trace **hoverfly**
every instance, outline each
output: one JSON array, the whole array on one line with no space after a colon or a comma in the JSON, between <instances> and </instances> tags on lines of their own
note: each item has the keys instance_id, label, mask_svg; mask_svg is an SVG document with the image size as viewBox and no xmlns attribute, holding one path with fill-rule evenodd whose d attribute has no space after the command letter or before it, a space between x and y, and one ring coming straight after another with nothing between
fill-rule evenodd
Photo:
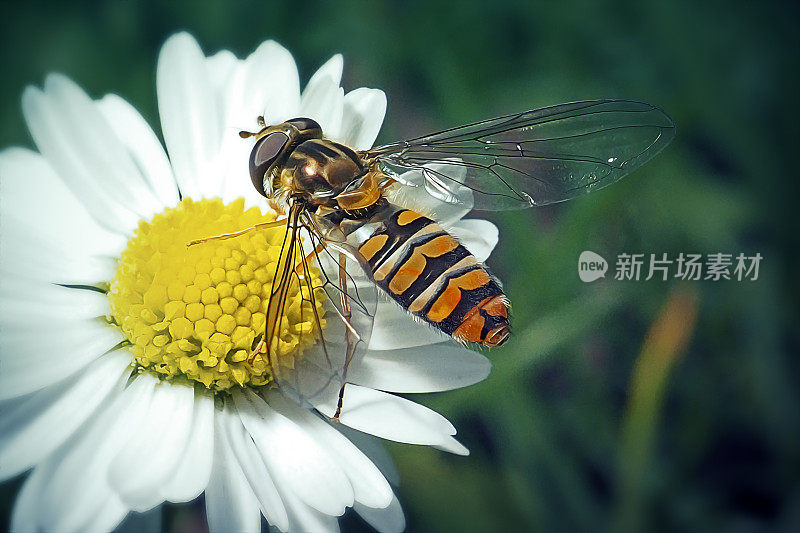
<instances>
[{"instance_id":1,"label":"hoverfly","mask_svg":"<svg viewBox=\"0 0 800 533\"><path fill-rule=\"evenodd\" d=\"M458 204L466 211L526 208L564 201L605 187L644 164L668 144L674 135L674 124L664 112L649 104L622 100L595 100L563 104L495 118L359 152L327 138L318 123L306 117L267 126L259 116L260 131L239 133L243 137L257 137L250 156L250 173L254 188L287 217L256 227L288 226L267 308L265 331L252 355L265 348L277 384L297 400L327 406L337 420L341 412L348 367L367 348L379 290L417 318L462 343L498 347L509 339L510 304L501 287L469 251L434 219L437 205ZM277 362L284 314L292 285L299 284L301 295L316 309L315 299L324 298L329 312L325 328L314 310L307 333L315 337L318 348L285 366ZM310 286L310 268L318 268L324 281L321 287Z\"/></svg>"}]
</instances>

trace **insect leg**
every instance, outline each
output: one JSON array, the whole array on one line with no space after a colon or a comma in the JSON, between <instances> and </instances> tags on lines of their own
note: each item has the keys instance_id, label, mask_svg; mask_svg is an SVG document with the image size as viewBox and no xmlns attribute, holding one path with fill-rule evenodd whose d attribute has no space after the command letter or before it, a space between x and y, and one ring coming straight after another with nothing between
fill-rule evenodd
<instances>
[{"instance_id":1,"label":"insect leg","mask_svg":"<svg viewBox=\"0 0 800 533\"><path fill-rule=\"evenodd\" d=\"M306 269L305 264L306 264L316 257L319 253L323 251L324 247L323 243L321 241L310 253L305 256L301 262L299 262L294 271L301 276L301 280L304 276L300 271L301 268Z\"/></svg>"},{"instance_id":2,"label":"insect leg","mask_svg":"<svg viewBox=\"0 0 800 533\"><path fill-rule=\"evenodd\" d=\"M203 243L214 240L221 240L236 237L257 229L266 229L278 227L286 225L288 221L288 218L271 222L261 223L236 232L218 235L191 241L187 244L187 247Z\"/></svg>"},{"instance_id":3,"label":"insect leg","mask_svg":"<svg viewBox=\"0 0 800 533\"><path fill-rule=\"evenodd\" d=\"M248 359L248 363L252 364L258 351L262 348L262 343L266 343L266 351L269 364L274 370L276 362L274 358L276 354L272 353L272 340L278 336L291 283L291 276L294 272L294 260L298 245L299 218L302 211L302 206L293 203L286 219L254 226L255 227L267 225L275 226L281 224L286 224L288 229L283 238L276 269L267 306L264 337L257 348Z\"/></svg>"},{"instance_id":4,"label":"insect leg","mask_svg":"<svg viewBox=\"0 0 800 533\"><path fill-rule=\"evenodd\" d=\"M313 250L299 263L295 269L296 274L300 275L301 279L306 278L300 271L301 267L305 273L307 270L307 263L323 250L324 246L321 242L317 247ZM266 333L260 340L249 356L248 361L251 365L256 355L258 354L266 343Z\"/></svg>"},{"instance_id":5,"label":"insect leg","mask_svg":"<svg viewBox=\"0 0 800 533\"><path fill-rule=\"evenodd\" d=\"M341 290L341 298L342 310L341 317L347 326L346 331L347 351L343 370L342 383L338 396L337 408L332 419L338 421L342 408L348 368L354 354L357 340L353 332L353 328L350 321L352 315L347 290L346 255L340 252L339 255L339 282Z\"/></svg>"},{"instance_id":6,"label":"insect leg","mask_svg":"<svg viewBox=\"0 0 800 533\"><path fill-rule=\"evenodd\" d=\"M257 345L253 350L248 358L248 364L252 364L255 358L256 354L258 354L266 343L266 335L263 335Z\"/></svg>"},{"instance_id":7,"label":"insect leg","mask_svg":"<svg viewBox=\"0 0 800 533\"><path fill-rule=\"evenodd\" d=\"M295 269L295 273L299 275L300 279L309 278L302 273L307 272L307 262L314 258L317 255L324 249L324 245L320 242L309 254L305 256L301 262L299 262ZM255 357L260 351L266 342L266 333L261 339L258 344L252 352L248 360L251 364ZM299 272L302 267L303 272Z\"/></svg>"}]
</instances>

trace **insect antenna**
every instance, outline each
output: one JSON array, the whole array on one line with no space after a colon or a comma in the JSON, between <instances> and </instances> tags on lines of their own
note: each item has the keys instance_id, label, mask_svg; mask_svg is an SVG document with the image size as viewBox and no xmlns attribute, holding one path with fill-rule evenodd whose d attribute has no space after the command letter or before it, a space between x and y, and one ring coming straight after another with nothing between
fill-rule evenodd
<instances>
[{"instance_id":1,"label":"insect antenna","mask_svg":"<svg viewBox=\"0 0 800 533\"><path fill-rule=\"evenodd\" d=\"M257 124L262 128L257 132L250 132L245 130L239 131L239 135L242 139L259 135L266 127L265 119L262 114L257 117Z\"/></svg>"}]
</instances>

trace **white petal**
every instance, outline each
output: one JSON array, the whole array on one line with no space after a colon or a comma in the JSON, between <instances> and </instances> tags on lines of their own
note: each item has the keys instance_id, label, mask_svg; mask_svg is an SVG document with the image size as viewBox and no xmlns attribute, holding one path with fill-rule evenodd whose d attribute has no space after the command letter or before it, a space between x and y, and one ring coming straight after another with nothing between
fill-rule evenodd
<instances>
[{"instance_id":1,"label":"white petal","mask_svg":"<svg viewBox=\"0 0 800 533\"><path fill-rule=\"evenodd\" d=\"M142 181L140 173L98 108L80 88L64 76L54 74L47 77L44 92L30 87L24 91L22 101L23 112L32 135L40 151L57 170L75 196L82 199L97 223L114 231L129 234L140 218L147 218L159 209L158 202Z\"/></svg>"},{"instance_id":2,"label":"white petal","mask_svg":"<svg viewBox=\"0 0 800 533\"><path fill-rule=\"evenodd\" d=\"M44 463L35 468L32 477L44 472L48 480L38 496L39 520L44 530L81 531L99 513L113 493L107 482L109 465L112 459L130 440L131 436L138 433L152 397L156 379L148 375L142 375L133 380L110 404L85 430L78 433Z\"/></svg>"},{"instance_id":3,"label":"white petal","mask_svg":"<svg viewBox=\"0 0 800 533\"><path fill-rule=\"evenodd\" d=\"M371 148L380 130L385 114L387 103L385 93L379 89L359 88L348 93L344 96L342 125L337 138L340 142L357 150L365 150Z\"/></svg>"},{"instance_id":4,"label":"white petal","mask_svg":"<svg viewBox=\"0 0 800 533\"><path fill-rule=\"evenodd\" d=\"M113 390L121 391L130 371L130 360L126 352L117 351L102 358L88 368L82 375L41 391L29 397L12 412L4 412L0 424L0 479L7 479L33 466L63 444L106 399Z\"/></svg>"},{"instance_id":5,"label":"white petal","mask_svg":"<svg viewBox=\"0 0 800 533\"><path fill-rule=\"evenodd\" d=\"M349 368L348 378L350 382L383 391L410 393L435 392L455 389L476 383L486 378L491 370L491 364L487 358L480 354L451 342L422 347L393 350L368 351L363 358Z\"/></svg>"},{"instance_id":6,"label":"white petal","mask_svg":"<svg viewBox=\"0 0 800 533\"><path fill-rule=\"evenodd\" d=\"M261 515L258 502L245 477L243 470L227 442L226 431L221 420L221 416L214 416L214 462L211 477L205 495L206 513L210 533L226 533L230 531L261 533Z\"/></svg>"},{"instance_id":7,"label":"white petal","mask_svg":"<svg viewBox=\"0 0 800 533\"><path fill-rule=\"evenodd\" d=\"M304 502L310 506L326 514L339 516L354 502L353 489L348 479L329 454L306 433L292 421L276 412L262 399L249 391L244 392L237 390L233 394L235 405L245 427L252 437L266 465L275 477L277 483L286 486Z\"/></svg>"},{"instance_id":8,"label":"white petal","mask_svg":"<svg viewBox=\"0 0 800 533\"><path fill-rule=\"evenodd\" d=\"M120 499L116 494L110 493L104 500L103 504L99 510L81 530L87 533L103 533L115 530L129 513L129 508L122 503ZM119 533L125 533L124 526ZM135 531L142 531L140 528Z\"/></svg>"},{"instance_id":9,"label":"white petal","mask_svg":"<svg viewBox=\"0 0 800 533\"><path fill-rule=\"evenodd\" d=\"M3 354L3 369L0 373L0 399L12 398L33 392L68 378L105 353L121 341L123 337L119 329L92 322L87 322L71 331L61 328L48 330L47 343L58 346L58 350L46 349L33 343L31 339L36 337L19 338L15 335L4 334L0 339L0 350ZM32 334L41 334L41 330Z\"/></svg>"},{"instance_id":10,"label":"white petal","mask_svg":"<svg viewBox=\"0 0 800 533\"><path fill-rule=\"evenodd\" d=\"M344 403L339 422L350 427L385 439L414 444L437 445L445 443L456 431L452 424L439 414L423 406L397 396L352 384L347 384L344 396ZM319 411L331 418L337 407L331 403L316 406Z\"/></svg>"},{"instance_id":11,"label":"white petal","mask_svg":"<svg viewBox=\"0 0 800 533\"><path fill-rule=\"evenodd\" d=\"M379 469L392 486L400 486L400 476L391 456L386 449L382 440L372 435L358 431L341 424L335 424L333 427L341 433L349 440L355 444Z\"/></svg>"},{"instance_id":12,"label":"white petal","mask_svg":"<svg viewBox=\"0 0 800 533\"><path fill-rule=\"evenodd\" d=\"M164 500L175 502L184 502L192 500L201 494L206 487L210 478L214 451L213 447L214 441L214 400L213 396L195 387L193 418L191 431L186 448L182 454L179 464L164 486L159 489Z\"/></svg>"},{"instance_id":13,"label":"white petal","mask_svg":"<svg viewBox=\"0 0 800 533\"><path fill-rule=\"evenodd\" d=\"M0 322L6 329L3 333L13 333L12 327L29 325L41 329L44 320L55 320L71 324L109 314L110 310L107 296L98 291L16 279L14 283L2 283L0 297L4 304L0 309Z\"/></svg>"},{"instance_id":14,"label":"white petal","mask_svg":"<svg viewBox=\"0 0 800 533\"><path fill-rule=\"evenodd\" d=\"M451 437L444 442L434 447L442 451L444 451L458 455L465 456L469 456L469 449L467 448L457 440Z\"/></svg>"},{"instance_id":15,"label":"white petal","mask_svg":"<svg viewBox=\"0 0 800 533\"><path fill-rule=\"evenodd\" d=\"M285 120L295 117L299 110L300 102L300 85L298 71L293 57L285 48L273 41L265 41L245 61L245 88L251 93L244 106L242 119L247 119L248 126L252 126L257 115L262 114L268 124L277 124Z\"/></svg>"},{"instance_id":16,"label":"white petal","mask_svg":"<svg viewBox=\"0 0 800 533\"><path fill-rule=\"evenodd\" d=\"M265 203L264 197L259 194L253 186L249 173L249 159L254 141L250 139L240 139L237 134L236 140L226 141L221 153L224 158L224 175L221 179L223 185L222 198L224 202L229 203L244 197L246 210L252 207L263 207Z\"/></svg>"},{"instance_id":17,"label":"white petal","mask_svg":"<svg viewBox=\"0 0 800 533\"><path fill-rule=\"evenodd\" d=\"M238 59L230 51L224 50L206 59L214 84L214 96L218 102L221 130L218 151L218 191L224 202L229 203L241 197L245 197L246 209L256 205L262 198L252 186L249 177L249 155L255 141L254 137L244 139L239 136L240 131L258 131L256 117L263 112L263 87L251 83L246 61Z\"/></svg>"},{"instance_id":18,"label":"white petal","mask_svg":"<svg viewBox=\"0 0 800 533\"><path fill-rule=\"evenodd\" d=\"M129 510L120 501L116 494L108 490L66 495L67 499L77 496L85 500L91 499L94 512L90 513L84 512L77 514L73 512L66 515L53 515L44 511L43 498L47 494L51 477L58 467L57 461L48 460L45 464L39 465L27 479L17 500L12 516L12 524L11 531L25 532L54 531L61 533L80 532L102 533L114 530L126 516Z\"/></svg>"},{"instance_id":19,"label":"white petal","mask_svg":"<svg viewBox=\"0 0 800 533\"><path fill-rule=\"evenodd\" d=\"M465 219L459 221L452 226L451 233L475 256L478 261L483 262L487 259L498 242L499 236L499 230L492 222L481 219Z\"/></svg>"},{"instance_id":20,"label":"white petal","mask_svg":"<svg viewBox=\"0 0 800 533\"><path fill-rule=\"evenodd\" d=\"M185 450L190 433L193 415L194 401L193 387L173 384L166 382L159 382L155 388L154 394L142 427L113 459L109 472L109 484L119 494L122 501L132 509L141 512L150 509L162 501L159 489L169 478L177 467L181 453Z\"/></svg>"},{"instance_id":21,"label":"white petal","mask_svg":"<svg viewBox=\"0 0 800 533\"><path fill-rule=\"evenodd\" d=\"M312 77L302 94L300 105L300 115L315 119L320 125L324 133L331 138L337 138L341 128L344 100L344 92L339 86L342 69L342 57L338 53L322 66Z\"/></svg>"},{"instance_id":22,"label":"white petal","mask_svg":"<svg viewBox=\"0 0 800 533\"><path fill-rule=\"evenodd\" d=\"M230 84L231 80L235 78L243 63L230 50L222 50L206 58L206 62L209 72L209 74L215 94L219 97L227 94L227 89ZM227 105L237 105L237 103L226 99L218 99L218 104L223 106L223 110Z\"/></svg>"},{"instance_id":23,"label":"white petal","mask_svg":"<svg viewBox=\"0 0 800 533\"><path fill-rule=\"evenodd\" d=\"M68 520L63 520L61 516L54 516L55 520L47 513L42 512L43 506L42 496L47 493L52 474L59 466L57 461L50 460L38 466L26 480L16 502L12 515L11 531L22 532L56 531L61 533L78 532L101 533L114 530L128 513L128 509L121 503L116 495L108 490L76 495L86 499L90 497L96 511L92 514L70 515ZM76 494L69 494L67 498Z\"/></svg>"},{"instance_id":24,"label":"white petal","mask_svg":"<svg viewBox=\"0 0 800 533\"><path fill-rule=\"evenodd\" d=\"M341 127L343 108L343 90L326 78L316 85L312 91L306 90L303 97L300 114L305 117L312 118L318 122L326 136L336 138Z\"/></svg>"},{"instance_id":25,"label":"white petal","mask_svg":"<svg viewBox=\"0 0 800 533\"><path fill-rule=\"evenodd\" d=\"M338 86L340 84L343 71L343 58L342 54L335 54L314 73L307 84L306 90L314 85L323 79L328 79Z\"/></svg>"},{"instance_id":26,"label":"white petal","mask_svg":"<svg viewBox=\"0 0 800 533\"><path fill-rule=\"evenodd\" d=\"M22 238L30 238L31 231L50 242L54 247L35 250L39 257L47 262L54 255L53 263L61 258L64 251L74 256L117 255L126 241L121 235L103 230L90 215L83 203L72 193L45 158L39 154L23 148L12 148L0 152L0 195L3 199L0 217L3 241L11 238L4 226L9 215L30 229ZM4 258L17 250L4 250ZM58 270L53 270L54 278L59 275Z\"/></svg>"},{"instance_id":27,"label":"white petal","mask_svg":"<svg viewBox=\"0 0 800 533\"><path fill-rule=\"evenodd\" d=\"M164 139L175 176L182 194L194 198L218 196L221 185L217 166L221 137L221 114L214 96L210 74L205 58L197 42L188 33L179 33L169 38L162 47L157 64L157 97Z\"/></svg>"},{"instance_id":28,"label":"white petal","mask_svg":"<svg viewBox=\"0 0 800 533\"><path fill-rule=\"evenodd\" d=\"M254 189L249 178L249 155L255 140L240 138L237 132L243 130L251 131L257 128L256 117L263 114L267 123L274 124L298 115L300 95L297 69L290 53L273 41L267 41L258 47L232 74L225 89L225 98L228 102L224 122L225 126L221 154L224 171L224 182L223 199L230 201L243 196L248 206L261 204L263 199Z\"/></svg>"},{"instance_id":29,"label":"white petal","mask_svg":"<svg viewBox=\"0 0 800 533\"><path fill-rule=\"evenodd\" d=\"M246 209L258 204L262 198L252 186L249 177L249 155L255 140L254 138L242 139L238 133L243 130L252 131L256 123L255 119L263 107L263 99L258 99L258 105L253 106L254 95L259 96L263 93L258 86L248 85L246 62L237 58L229 51L223 50L206 59L213 83L213 96L216 100L220 116L221 131L218 152L218 175L216 176L215 189L227 204L241 197L245 197Z\"/></svg>"},{"instance_id":30,"label":"white petal","mask_svg":"<svg viewBox=\"0 0 800 533\"><path fill-rule=\"evenodd\" d=\"M141 172L143 179L154 193L163 207L175 206L178 202L178 194L176 182L165 151L151 127L133 106L119 96L111 94L104 97L98 102L99 108Z\"/></svg>"},{"instance_id":31,"label":"white petal","mask_svg":"<svg viewBox=\"0 0 800 533\"><path fill-rule=\"evenodd\" d=\"M39 465L25 480L14 504L9 531L21 533L37 533L47 526L52 529L52 525L43 523L40 502L40 496L48 483L51 473L48 469L48 465Z\"/></svg>"},{"instance_id":32,"label":"white petal","mask_svg":"<svg viewBox=\"0 0 800 533\"><path fill-rule=\"evenodd\" d=\"M69 248L55 237L46 233L46 229L29 222L23 224L12 213L0 218L0 285L6 287L19 280L26 281L34 280L48 284L60 283L70 285L94 285L113 278L116 267L116 261L110 257L92 256L86 253L82 254L75 248ZM9 275L17 280L8 280Z\"/></svg>"},{"instance_id":33,"label":"white petal","mask_svg":"<svg viewBox=\"0 0 800 533\"><path fill-rule=\"evenodd\" d=\"M390 350L423 346L444 342L450 340L447 335L429 325L416 320L404 309L395 302L384 297L379 299L368 350Z\"/></svg>"},{"instance_id":34,"label":"white petal","mask_svg":"<svg viewBox=\"0 0 800 533\"><path fill-rule=\"evenodd\" d=\"M398 499L395 497L387 508L379 509L375 509L358 503L354 506L354 510L359 513L363 519L381 533L389 533L402 532L405 528L405 519L403 511Z\"/></svg>"},{"instance_id":35,"label":"white petal","mask_svg":"<svg viewBox=\"0 0 800 533\"><path fill-rule=\"evenodd\" d=\"M136 164L124 148L126 142L119 138L99 109L96 102L92 101L76 84L66 77L58 74L50 74L45 81L45 95L49 97L53 106L62 106L61 118L70 124L63 124L61 133L76 136L72 140L79 156L92 158L86 162L96 181L90 185L102 190L109 196L135 212L141 218L148 218L162 207L153 195ZM52 163L60 170L60 161Z\"/></svg>"},{"instance_id":36,"label":"white petal","mask_svg":"<svg viewBox=\"0 0 800 533\"><path fill-rule=\"evenodd\" d=\"M374 464L354 445L345 437L329 424L313 414L308 410L291 403L278 392L275 391L267 396L268 403L279 413L292 420L320 444L323 449L327 450L341 467L347 476L353 488L355 500L372 507L384 507L390 503L393 495L390 485Z\"/></svg>"},{"instance_id":37,"label":"white petal","mask_svg":"<svg viewBox=\"0 0 800 533\"><path fill-rule=\"evenodd\" d=\"M243 426L240 416L230 405L226 405L224 410L216 416L217 433L224 433L226 440L243 471L246 479L257 499L261 510L268 522L282 530L286 531L288 527L288 516L283 502L276 487L276 481L268 470L251 437Z\"/></svg>"},{"instance_id":38,"label":"white petal","mask_svg":"<svg viewBox=\"0 0 800 533\"><path fill-rule=\"evenodd\" d=\"M306 532L311 533L328 532L335 533L339 531L338 522L337 518L323 513L309 506L300 500L292 491L285 487L280 490L281 497L285 503L289 519L288 532Z\"/></svg>"}]
</instances>

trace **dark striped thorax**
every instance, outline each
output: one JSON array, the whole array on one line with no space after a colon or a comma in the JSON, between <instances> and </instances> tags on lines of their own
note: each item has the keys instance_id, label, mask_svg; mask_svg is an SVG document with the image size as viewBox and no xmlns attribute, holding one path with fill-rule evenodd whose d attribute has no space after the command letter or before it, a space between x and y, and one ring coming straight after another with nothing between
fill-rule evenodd
<instances>
[{"instance_id":1,"label":"dark striped thorax","mask_svg":"<svg viewBox=\"0 0 800 533\"><path fill-rule=\"evenodd\" d=\"M311 204L336 208L336 197L343 193L357 180L365 175L368 169L353 150L341 144L325 139L312 139L302 143L293 150L281 171L280 180L282 185L291 189L295 193L306 193Z\"/></svg>"}]
</instances>

